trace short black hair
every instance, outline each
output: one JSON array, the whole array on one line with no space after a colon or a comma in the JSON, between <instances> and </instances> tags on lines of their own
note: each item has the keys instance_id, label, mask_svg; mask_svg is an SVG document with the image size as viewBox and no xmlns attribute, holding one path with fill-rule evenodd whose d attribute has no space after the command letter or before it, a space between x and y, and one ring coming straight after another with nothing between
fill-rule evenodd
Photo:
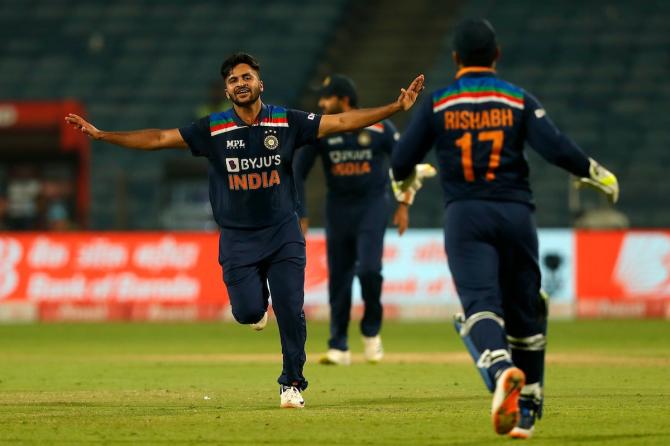
<instances>
[{"instance_id":1,"label":"short black hair","mask_svg":"<svg viewBox=\"0 0 670 446\"><path fill-rule=\"evenodd\" d=\"M348 77L341 74L333 74L326 77L321 86L317 91L320 97L336 96L341 99L345 97L349 97L349 105L353 107L357 107L358 99L356 87L355 83Z\"/></svg>"},{"instance_id":2,"label":"short black hair","mask_svg":"<svg viewBox=\"0 0 670 446\"><path fill-rule=\"evenodd\" d=\"M224 80L225 80L236 65L243 64L247 64L258 73L260 73L260 65L256 59L251 55L247 53L240 52L236 52L223 61L220 72Z\"/></svg>"},{"instance_id":3,"label":"short black hair","mask_svg":"<svg viewBox=\"0 0 670 446\"><path fill-rule=\"evenodd\" d=\"M480 18L470 18L464 20L457 25L454 36L453 43L454 50L458 55L463 66L491 66L496 58L498 45L495 30L488 20Z\"/></svg>"}]
</instances>

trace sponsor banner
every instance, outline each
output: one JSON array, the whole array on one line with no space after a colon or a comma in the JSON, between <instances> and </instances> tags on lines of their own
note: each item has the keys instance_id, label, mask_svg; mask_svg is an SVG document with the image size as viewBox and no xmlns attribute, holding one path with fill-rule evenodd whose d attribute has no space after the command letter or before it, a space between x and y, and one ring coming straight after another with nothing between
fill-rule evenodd
<instances>
[{"instance_id":1,"label":"sponsor banner","mask_svg":"<svg viewBox=\"0 0 670 446\"><path fill-rule=\"evenodd\" d=\"M577 249L577 273L578 315L586 317L666 317L670 312L670 230L654 230L652 231L576 231Z\"/></svg>"},{"instance_id":2,"label":"sponsor banner","mask_svg":"<svg viewBox=\"0 0 670 446\"><path fill-rule=\"evenodd\" d=\"M416 318L443 316L445 312L434 309L458 309L460 305L452 277L448 268L443 242L443 231L438 229L420 230L408 230L401 238L394 230L387 230L383 260L384 285L382 298L388 314L401 317ZM575 267L574 236L571 230L552 229L539 231L540 261L543 278L543 287L552 295L552 309L557 316L570 316L573 310L575 295ZM311 231L307 241L308 263L306 274L305 298L306 306L313 314L327 316L328 290L328 271L325 238L323 232ZM353 290L355 313L362 302L359 283L355 279Z\"/></svg>"},{"instance_id":3,"label":"sponsor banner","mask_svg":"<svg viewBox=\"0 0 670 446\"><path fill-rule=\"evenodd\" d=\"M458 303L458 298L448 269L440 230L413 230L400 237L389 230L386 235L383 259L383 301L385 305L397 305L402 306ZM308 306L328 304L328 270L325 237L322 232L312 231L307 240L308 266L306 271L305 302ZM353 288L354 302L360 302L360 287L355 279Z\"/></svg>"},{"instance_id":4,"label":"sponsor banner","mask_svg":"<svg viewBox=\"0 0 670 446\"><path fill-rule=\"evenodd\" d=\"M222 319L229 313L228 300L218 263L217 233L178 233L143 232L139 233L0 233L0 321L65 320L183 320ZM552 295L552 315L569 317L574 312L585 317L670 317L670 231L597 231L539 230L539 240L543 287ZM402 237L389 229L385 242L383 299L388 317L409 318L441 317L459 309L459 302L444 252L442 230L411 230ZM328 318L328 271L325 239L322 231L311 231L308 240L305 302L307 312L317 318ZM360 287L355 279L353 290L355 315L361 312Z\"/></svg>"},{"instance_id":5,"label":"sponsor banner","mask_svg":"<svg viewBox=\"0 0 670 446\"><path fill-rule=\"evenodd\" d=\"M31 234L1 233L0 241L0 315L15 314L28 319L37 311L41 320L189 320L217 318L228 303L228 296L222 281L218 258L218 242L216 234L208 233L175 234L163 233L53 233Z\"/></svg>"}]
</instances>

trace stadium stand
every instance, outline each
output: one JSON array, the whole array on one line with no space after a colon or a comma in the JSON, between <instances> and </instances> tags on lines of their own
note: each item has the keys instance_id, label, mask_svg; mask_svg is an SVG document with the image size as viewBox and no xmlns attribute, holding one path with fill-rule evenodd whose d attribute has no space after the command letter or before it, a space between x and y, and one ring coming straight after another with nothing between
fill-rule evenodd
<instances>
[{"instance_id":1,"label":"stadium stand","mask_svg":"<svg viewBox=\"0 0 670 446\"><path fill-rule=\"evenodd\" d=\"M588 152L618 174L622 192L619 208L629 217L631 225L651 227L667 225L670 220L670 208L660 205L666 203L670 194L670 183L665 181L670 160L670 90L665 81L670 70L670 55L667 50L670 39L670 3L661 1L639 2L612 0L605 2L590 0L579 2L579 9L574 9L572 2L520 0L513 2L474 0L466 3L458 17L477 16L489 18L496 28L502 48L502 59L498 69L501 76L527 89L541 100L556 123ZM568 180L565 174L544 162L534 152L529 151L534 186L538 208L538 223L542 226L569 226L572 220L567 198ZM450 79L455 69L451 57L451 36L448 32L443 38L441 56L429 74L432 79ZM584 194L585 206L597 206L596 197Z\"/></svg>"},{"instance_id":2,"label":"stadium stand","mask_svg":"<svg viewBox=\"0 0 670 446\"><path fill-rule=\"evenodd\" d=\"M103 1L0 0L0 31L4 44L0 51L0 98L26 100L70 97L81 100L87 107L92 122L104 129L132 129L150 127L175 127L190 122L199 103L205 101L208 83L219 77L218 70L223 59L233 51L244 50L258 57L262 65L268 102L295 106L298 94L311 75L317 60L344 12L347 0L320 2L301 0L200 1L189 3L179 0L127 0ZM147 154L121 150L102 144L94 144L92 164L92 228L159 228L160 185L164 162L189 155L169 152Z\"/></svg>"},{"instance_id":3,"label":"stadium stand","mask_svg":"<svg viewBox=\"0 0 670 446\"><path fill-rule=\"evenodd\" d=\"M641 2L584 0L576 10L572 2L479 0L443 2L386 0L313 2L305 0L198 1L188 5L178 0L57 1L41 0L0 0L0 35L5 43L0 49L0 99L53 99L67 97L79 99L87 106L91 120L101 128L116 129L177 126L192 120L196 107L205 101L209 83L218 77L218 67L224 55L241 48L260 57L266 86L265 101L311 109L316 108L307 88L332 70L348 73L358 82L364 106L389 100L388 94L425 66L429 89L450 81L455 70L451 57L451 25L466 16L487 16L497 28L504 55L498 69L501 76L528 89L540 99L559 126L589 152L618 174L623 189L619 208L628 215L632 226L666 226L670 220L670 207L664 206L670 193L670 183L664 181L670 157L670 87L664 81L670 71L670 2L654 1ZM161 227L160 211L166 163L190 159L187 154L171 152L145 154L94 143L91 219L93 229ZM528 151L538 206L538 221L541 226L570 226L575 215L568 205L568 177L540 160L534 152ZM414 226L440 226L441 202L419 197L413 215ZM581 194L585 207L601 206L598 196ZM425 197L440 194L438 185L428 182ZM394 119L402 129L405 118Z\"/></svg>"}]
</instances>

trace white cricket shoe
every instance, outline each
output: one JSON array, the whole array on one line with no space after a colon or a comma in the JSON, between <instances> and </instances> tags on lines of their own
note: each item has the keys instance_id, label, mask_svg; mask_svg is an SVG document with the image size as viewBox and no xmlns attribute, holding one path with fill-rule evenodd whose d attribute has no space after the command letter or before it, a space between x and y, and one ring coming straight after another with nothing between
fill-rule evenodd
<instances>
[{"instance_id":1,"label":"white cricket shoe","mask_svg":"<svg viewBox=\"0 0 670 446\"><path fill-rule=\"evenodd\" d=\"M257 331L261 331L262 330L266 327L268 320L268 312L266 311L263 316L259 321L255 323L249 324L251 328Z\"/></svg>"},{"instance_id":2,"label":"white cricket shoe","mask_svg":"<svg viewBox=\"0 0 670 446\"><path fill-rule=\"evenodd\" d=\"M345 351L336 349L330 349L319 359L319 363L326 365L342 365L347 366L351 364L351 352L348 350Z\"/></svg>"},{"instance_id":3,"label":"white cricket shoe","mask_svg":"<svg viewBox=\"0 0 670 446\"><path fill-rule=\"evenodd\" d=\"M304 408L305 403L301 393L297 387L280 385L280 408L295 408L300 409Z\"/></svg>"},{"instance_id":4,"label":"white cricket shoe","mask_svg":"<svg viewBox=\"0 0 670 446\"><path fill-rule=\"evenodd\" d=\"M520 419L520 414L519 401L521 390L525 384L525 375L523 371L516 367L510 367L502 372L496 382L496 388L493 396L491 413L494 430L499 434L507 434L516 426Z\"/></svg>"},{"instance_id":5,"label":"white cricket shoe","mask_svg":"<svg viewBox=\"0 0 670 446\"><path fill-rule=\"evenodd\" d=\"M384 356L384 352L382 344L381 337L378 335L373 337L363 337L364 349L364 356L367 362L376 364L380 362Z\"/></svg>"}]
</instances>

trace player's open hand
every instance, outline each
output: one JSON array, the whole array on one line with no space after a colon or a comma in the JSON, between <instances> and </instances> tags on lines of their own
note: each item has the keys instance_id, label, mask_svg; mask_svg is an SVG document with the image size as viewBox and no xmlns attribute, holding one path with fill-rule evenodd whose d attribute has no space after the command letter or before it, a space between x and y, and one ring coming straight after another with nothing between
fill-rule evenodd
<instances>
[{"instance_id":1,"label":"player's open hand","mask_svg":"<svg viewBox=\"0 0 670 446\"><path fill-rule=\"evenodd\" d=\"M393 217L393 224L397 226L399 235L402 236L404 232L405 232L409 225L409 206L403 203L399 203Z\"/></svg>"},{"instance_id":2,"label":"player's open hand","mask_svg":"<svg viewBox=\"0 0 670 446\"><path fill-rule=\"evenodd\" d=\"M414 105L418 96L424 88L424 84L425 78L423 74L419 74L412 82L407 89L402 89L397 101L405 112L408 110Z\"/></svg>"},{"instance_id":3,"label":"player's open hand","mask_svg":"<svg viewBox=\"0 0 670 446\"><path fill-rule=\"evenodd\" d=\"M88 136L93 139L99 139L101 131L81 117L75 114L68 114L65 118L66 121L76 129L80 131Z\"/></svg>"}]
</instances>

